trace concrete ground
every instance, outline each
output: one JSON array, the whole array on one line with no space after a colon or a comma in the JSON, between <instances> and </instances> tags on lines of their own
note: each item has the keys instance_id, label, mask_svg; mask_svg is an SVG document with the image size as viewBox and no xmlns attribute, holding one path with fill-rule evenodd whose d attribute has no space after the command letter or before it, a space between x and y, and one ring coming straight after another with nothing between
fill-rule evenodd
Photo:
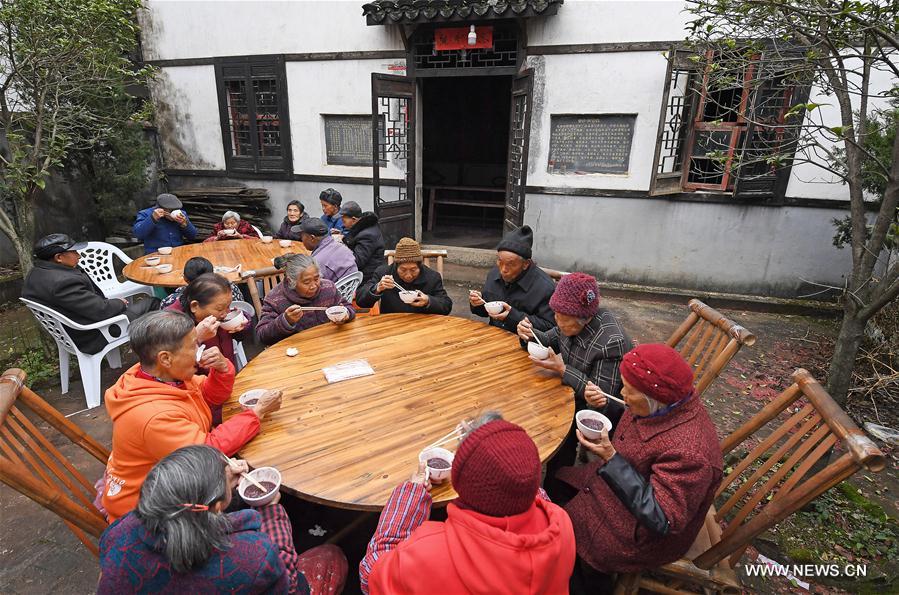
<instances>
[{"instance_id":1,"label":"concrete ground","mask_svg":"<svg viewBox=\"0 0 899 595\"><path fill-rule=\"evenodd\" d=\"M834 337L837 327L832 319L745 311L725 311L726 315L756 333L758 341L754 347L743 349L732 362L728 372L706 394L706 400L721 433L731 430L762 405L764 396L784 386L790 371L801 364L820 377L822 360L810 347L820 338ZM97 562L56 516L5 486L0 484L0 591L7 593L94 593L98 573ZM604 296L603 305L616 313L632 337L642 343L664 341L688 313L685 304ZM300 550L320 543L355 517L354 513L332 510L284 497L294 525L296 541ZM111 424L103 407L83 412L84 402L80 380L75 372L70 394L60 395L58 381L37 391L55 407L107 446L111 440ZM454 301L453 315L471 318L467 302L467 290L480 287L486 271L481 269L454 267L447 271L447 289ZM350 562L350 576L346 593L359 589L355 571L376 521L372 515L359 529L341 541ZM102 465L68 444L62 450L92 480L100 476ZM116 380L121 370L103 369L102 384L107 387ZM318 526L328 531L323 537L316 537L308 532ZM135 362L130 352L123 357L125 367ZM251 358L260 348L251 346L247 353Z\"/></svg>"}]
</instances>

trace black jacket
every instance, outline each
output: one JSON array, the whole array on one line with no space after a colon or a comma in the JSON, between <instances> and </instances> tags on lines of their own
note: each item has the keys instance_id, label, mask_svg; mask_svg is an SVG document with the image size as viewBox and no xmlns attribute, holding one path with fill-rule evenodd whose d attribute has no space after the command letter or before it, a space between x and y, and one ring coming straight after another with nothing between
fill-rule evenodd
<instances>
[{"instance_id":1,"label":"black jacket","mask_svg":"<svg viewBox=\"0 0 899 595\"><path fill-rule=\"evenodd\" d=\"M126 312L126 303L119 299L107 299L86 273L78 267L73 268L50 261L36 260L34 266L25 279L22 293L22 297L50 307L78 324L91 324ZM82 331L70 330L69 334L81 351L92 354L97 353L108 343L99 331Z\"/></svg>"},{"instance_id":2,"label":"black jacket","mask_svg":"<svg viewBox=\"0 0 899 595\"><path fill-rule=\"evenodd\" d=\"M357 304L361 307L370 308L379 300L381 313L419 313L448 315L452 308L452 301L445 290L440 274L424 265L420 265L421 271L417 279L410 284L400 279L396 271L396 263L389 265L384 265L377 269L369 281L361 285L356 295ZM423 308L413 306L405 303L400 299L398 290L392 289L379 294L375 293L376 288L381 278L388 274L393 276L403 288L412 291L419 290L429 296L429 305Z\"/></svg>"},{"instance_id":3,"label":"black jacket","mask_svg":"<svg viewBox=\"0 0 899 595\"><path fill-rule=\"evenodd\" d=\"M385 265L384 251L385 247L384 239L378 224L378 218L373 212L365 212L352 228L347 231L343 243L352 250L359 270L363 273L363 283L370 280L378 267Z\"/></svg>"},{"instance_id":4,"label":"black jacket","mask_svg":"<svg viewBox=\"0 0 899 595\"><path fill-rule=\"evenodd\" d=\"M501 277L496 266L488 273L481 293L485 302L496 301L503 301L509 304L512 308L505 320L501 321L490 318L489 324L512 333L517 333L517 325L526 316L537 330L547 331L556 325L553 312L549 306L549 300L555 289L555 285L550 276L532 262L518 279L508 284ZM489 317L483 305L478 307L470 306L471 312L477 316Z\"/></svg>"},{"instance_id":5,"label":"black jacket","mask_svg":"<svg viewBox=\"0 0 899 595\"><path fill-rule=\"evenodd\" d=\"M293 223L285 216L278 231L273 237L277 239L287 239L295 241L300 241L300 235L291 232L291 227L299 225L309 217L308 213L304 212L296 223Z\"/></svg>"}]
</instances>

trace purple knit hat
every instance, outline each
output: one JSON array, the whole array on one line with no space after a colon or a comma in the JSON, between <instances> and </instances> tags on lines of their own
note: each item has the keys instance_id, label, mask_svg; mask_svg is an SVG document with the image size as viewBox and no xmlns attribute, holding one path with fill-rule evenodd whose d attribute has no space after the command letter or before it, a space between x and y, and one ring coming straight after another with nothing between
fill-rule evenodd
<instances>
[{"instance_id":1,"label":"purple knit hat","mask_svg":"<svg viewBox=\"0 0 899 595\"><path fill-rule=\"evenodd\" d=\"M594 317L598 310L600 295L596 279L592 276L583 273L575 272L563 276L558 283L554 292L549 301L549 306L554 312L580 318L588 319Z\"/></svg>"}]
</instances>

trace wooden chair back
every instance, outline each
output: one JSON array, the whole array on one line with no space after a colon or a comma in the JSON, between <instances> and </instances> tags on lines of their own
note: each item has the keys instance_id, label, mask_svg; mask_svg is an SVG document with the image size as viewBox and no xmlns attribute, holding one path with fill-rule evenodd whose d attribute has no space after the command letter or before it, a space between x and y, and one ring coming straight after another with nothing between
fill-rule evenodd
<instances>
[{"instance_id":1,"label":"wooden chair back","mask_svg":"<svg viewBox=\"0 0 899 595\"><path fill-rule=\"evenodd\" d=\"M284 271L273 267L267 267L263 269L250 270L242 272L241 276L242 281L246 282L251 298L253 306L256 312L257 320L261 319L262 309L262 300L265 295L284 280Z\"/></svg>"},{"instance_id":2,"label":"wooden chair back","mask_svg":"<svg viewBox=\"0 0 899 595\"><path fill-rule=\"evenodd\" d=\"M720 313L697 299L691 299L688 304L690 313L681 325L676 329L667 342L670 347L675 348L694 369L694 381L696 388L696 395L700 396L723 370L743 345L753 345L756 340L755 334L730 320Z\"/></svg>"},{"instance_id":3,"label":"wooden chair back","mask_svg":"<svg viewBox=\"0 0 899 595\"><path fill-rule=\"evenodd\" d=\"M544 267L538 267L542 270L549 275L552 280L557 284L561 279L564 275L568 274L568 272L556 270Z\"/></svg>"},{"instance_id":4,"label":"wooden chair back","mask_svg":"<svg viewBox=\"0 0 899 595\"><path fill-rule=\"evenodd\" d=\"M427 250L423 249L422 253L424 264L430 268L435 269L443 278L444 266L444 261L447 257L447 250ZM393 263L395 255L395 250L385 250L384 254L387 260L388 265Z\"/></svg>"},{"instance_id":5,"label":"wooden chair back","mask_svg":"<svg viewBox=\"0 0 899 595\"><path fill-rule=\"evenodd\" d=\"M740 587L734 568L753 539L861 469L879 473L885 466L885 456L847 415L807 370L798 368L791 376L792 384L754 416L720 443L726 466L733 468L723 479L716 493L716 505L710 508L704 528L686 557L652 572L672 582L667 583L644 575L624 575L619 582L616 594L635 593L642 589L663 593L691 593L704 591L685 590L684 583L698 584L706 590L740 592Z\"/></svg>"},{"instance_id":6,"label":"wooden chair back","mask_svg":"<svg viewBox=\"0 0 899 595\"><path fill-rule=\"evenodd\" d=\"M25 373L18 369L8 369L0 379L0 480L14 489L61 517L76 536L94 555L98 555L97 541L107 526L106 520L93 504L96 493L93 483L83 476L53 444L59 442L56 436L49 437L34 422L42 419L53 430L84 450L105 465L109 456L109 451L24 385Z\"/></svg>"}]
</instances>

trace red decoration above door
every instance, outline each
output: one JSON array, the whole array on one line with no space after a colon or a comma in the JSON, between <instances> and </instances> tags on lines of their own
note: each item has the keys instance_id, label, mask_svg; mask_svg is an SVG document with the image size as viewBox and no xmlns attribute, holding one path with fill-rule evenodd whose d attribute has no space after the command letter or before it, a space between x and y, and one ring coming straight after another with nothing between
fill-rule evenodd
<instances>
[{"instance_id":1,"label":"red decoration above door","mask_svg":"<svg viewBox=\"0 0 899 595\"><path fill-rule=\"evenodd\" d=\"M434 46L436 50L451 50L485 48L493 48L493 26L476 26L475 30L477 38L475 45L468 45L468 36L470 31L470 27L439 28L435 30L434 37Z\"/></svg>"}]
</instances>

